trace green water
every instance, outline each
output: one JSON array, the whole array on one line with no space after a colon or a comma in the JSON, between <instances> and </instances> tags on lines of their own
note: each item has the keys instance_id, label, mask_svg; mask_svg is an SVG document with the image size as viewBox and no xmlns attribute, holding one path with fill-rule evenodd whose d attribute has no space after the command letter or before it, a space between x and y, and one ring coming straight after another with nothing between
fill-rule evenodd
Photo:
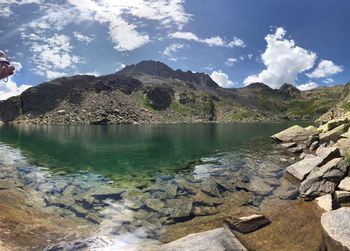
<instances>
[{"instance_id":1,"label":"green water","mask_svg":"<svg viewBox=\"0 0 350 251\"><path fill-rule=\"evenodd\" d=\"M229 124L187 124L165 125L129 125L107 126L4 126L0 128L0 142L20 149L22 153L38 165L47 167L54 171L74 172L89 171L113 178L119 177L123 175L137 176L184 171L190 167L189 163L214 154L227 151L244 152L254 151L272 145L269 136L294 124L294 123L257 123L247 124L243 123ZM300 122L301 126L308 124Z\"/></svg>"}]
</instances>

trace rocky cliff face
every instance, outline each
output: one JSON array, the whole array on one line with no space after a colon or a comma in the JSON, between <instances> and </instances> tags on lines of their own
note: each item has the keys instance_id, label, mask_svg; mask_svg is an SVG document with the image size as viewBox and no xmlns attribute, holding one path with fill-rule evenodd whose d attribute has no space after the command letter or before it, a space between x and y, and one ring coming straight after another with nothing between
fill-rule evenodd
<instances>
[{"instance_id":1,"label":"rocky cliff face","mask_svg":"<svg viewBox=\"0 0 350 251\"><path fill-rule=\"evenodd\" d=\"M154 61L143 61L138 64L128 66L116 73L100 77L82 75L65 78L60 78L28 89L19 96L0 102L0 119L5 123L65 124L106 124L129 123L162 123L185 122L232 121L245 121L295 119L311 119L319 116L331 108L338 100L342 92L342 86L303 92L290 85L284 85L279 90L275 90L262 83L255 83L244 88L234 89L224 89L220 87L207 75L203 73L184 72L180 70L173 70L163 63Z\"/></svg>"}]
</instances>

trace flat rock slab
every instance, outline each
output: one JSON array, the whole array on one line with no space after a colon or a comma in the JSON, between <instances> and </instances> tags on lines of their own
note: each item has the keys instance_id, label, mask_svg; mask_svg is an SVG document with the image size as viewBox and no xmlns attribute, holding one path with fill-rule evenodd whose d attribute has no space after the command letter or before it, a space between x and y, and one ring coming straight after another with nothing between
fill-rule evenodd
<instances>
[{"instance_id":1,"label":"flat rock slab","mask_svg":"<svg viewBox=\"0 0 350 251\"><path fill-rule=\"evenodd\" d=\"M310 136L318 133L313 130L308 130L300 126L296 125L287 129L272 136L270 137L273 139L278 142L284 142L299 141L303 141L308 139L309 137Z\"/></svg>"},{"instance_id":2,"label":"flat rock slab","mask_svg":"<svg viewBox=\"0 0 350 251\"><path fill-rule=\"evenodd\" d=\"M321 224L325 232L326 238L326 245L328 251L344 251L350 250L350 208L340 208L340 209L324 213L321 218Z\"/></svg>"},{"instance_id":3,"label":"flat rock slab","mask_svg":"<svg viewBox=\"0 0 350 251\"><path fill-rule=\"evenodd\" d=\"M237 231L241 233L250 233L270 224L270 222L265 216L256 214L254 214L249 216L237 218L233 217L225 217L224 221L232 231Z\"/></svg>"},{"instance_id":4,"label":"flat rock slab","mask_svg":"<svg viewBox=\"0 0 350 251\"><path fill-rule=\"evenodd\" d=\"M306 155L303 160L301 160L292 165L287 167L286 171L297 179L301 181L304 180L311 171L320 164L322 163L322 158L317 156L314 156Z\"/></svg>"},{"instance_id":5,"label":"flat rock slab","mask_svg":"<svg viewBox=\"0 0 350 251\"><path fill-rule=\"evenodd\" d=\"M349 191L350 193L350 177L346 177L342 180L341 180L340 184L338 186L339 189L345 191Z\"/></svg>"},{"instance_id":6,"label":"flat rock slab","mask_svg":"<svg viewBox=\"0 0 350 251\"><path fill-rule=\"evenodd\" d=\"M232 233L228 229L223 228L216 229L200 233L192 234L167 244L163 245L161 248L162 251L223 251L245 251L247 250Z\"/></svg>"}]
</instances>

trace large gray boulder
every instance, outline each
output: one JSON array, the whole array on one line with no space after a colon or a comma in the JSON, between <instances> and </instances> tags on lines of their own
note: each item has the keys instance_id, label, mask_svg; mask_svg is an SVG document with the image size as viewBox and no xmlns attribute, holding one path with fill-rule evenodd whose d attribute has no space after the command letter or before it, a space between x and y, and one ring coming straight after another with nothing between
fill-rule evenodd
<instances>
[{"instance_id":1,"label":"large gray boulder","mask_svg":"<svg viewBox=\"0 0 350 251\"><path fill-rule=\"evenodd\" d=\"M297 179L301 181L305 179L310 172L316 167L322 163L322 158L312 155L307 155L303 159L299 161L294 164L287 167L286 171Z\"/></svg>"},{"instance_id":2,"label":"large gray boulder","mask_svg":"<svg viewBox=\"0 0 350 251\"><path fill-rule=\"evenodd\" d=\"M324 230L326 239L326 246L328 251L350 251L350 208L340 208L340 209L324 213L321 218L321 224Z\"/></svg>"},{"instance_id":3,"label":"large gray boulder","mask_svg":"<svg viewBox=\"0 0 350 251\"><path fill-rule=\"evenodd\" d=\"M292 175L296 178L301 181L305 179L310 172L317 167L321 166L325 164L332 159L339 157L340 157L340 152L338 148L334 147L322 147L324 148L319 148L316 152L317 156L313 155L306 155L303 160L300 161L288 167L287 167L286 171Z\"/></svg>"},{"instance_id":4,"label":"large gray boulder","mask_svg":"<svg viewBox=\"0 0 350 251\"><path fill-rule=\"evenodd\" d=\"M247 250L231 232L225 228L220 228L200 233L192 234L182 238L170 243L163 245L161 248L162 251L245 251Z\"/></svg>"},{"instance_id":5,"label":"large gray boulder","mask_svg":"<svg viewBox=\"0 0 350 251\"><path fill-rule=\"evenodd\" d=\"M302 127L298 125L296 125L287 129L272 136L270 137L273 139L278 142L282 142L301 141L306 141L309 137L309 136L317 134L317 131L311 129L309 130Z\"/></svg>"},{"instance_id":6,"label":"large gray boulder","mask_svg":"<svg viewBox=\"0 0 350 251\"><path fill-rule=\"evenodd\" d=\"M329 131L324 133L320 133L319 138L320 142L327 142L331 140L336 140L344 133L348 131L349 127L349 125L347 124L343 124Z\"/></svg>"},{"instance_id":7,"label":"large gray boulder","mask_svg":"<svg viewBox=\"0 0 350 251\"><path fill-rule=\"evenodd\" d=\"M300 185L299 191L302 197L309 198L313 199L313 198L321 196L329 193L333 193L339 183L345 176L348 164L345 159L339 158L335 158L330 161L326 164L320 167L315 168L304 181Z\"/></svg>"}]
</instances>

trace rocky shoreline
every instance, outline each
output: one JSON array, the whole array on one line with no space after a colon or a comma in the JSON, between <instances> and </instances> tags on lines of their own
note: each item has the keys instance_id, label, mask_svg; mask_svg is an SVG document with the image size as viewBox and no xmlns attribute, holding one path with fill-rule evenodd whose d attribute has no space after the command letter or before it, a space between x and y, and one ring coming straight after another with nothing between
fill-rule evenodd
<instances>
[{"instance_id":1,"label":"rocky shoreline","mask_svg":"<svg viewBox=\"0 0 350 251\"><path fill-rule=\"evenodd\" d=\"M299 161L287 167L286 173L292 176L300 182L299 191L300 197L307 201L314 200L320 208L327 212L321 215L321 224L325 234L325 245L328 250L350 250L350 208L348 208L350 201L350 180L349 173L350 161L349 157L350 143L349 120L347 118L328 121L317 128L312 126L305 128L298 126L294 126L271 137L279 143L282 148L296 154L300 154Z\"/></svg>"}]
</instances>

